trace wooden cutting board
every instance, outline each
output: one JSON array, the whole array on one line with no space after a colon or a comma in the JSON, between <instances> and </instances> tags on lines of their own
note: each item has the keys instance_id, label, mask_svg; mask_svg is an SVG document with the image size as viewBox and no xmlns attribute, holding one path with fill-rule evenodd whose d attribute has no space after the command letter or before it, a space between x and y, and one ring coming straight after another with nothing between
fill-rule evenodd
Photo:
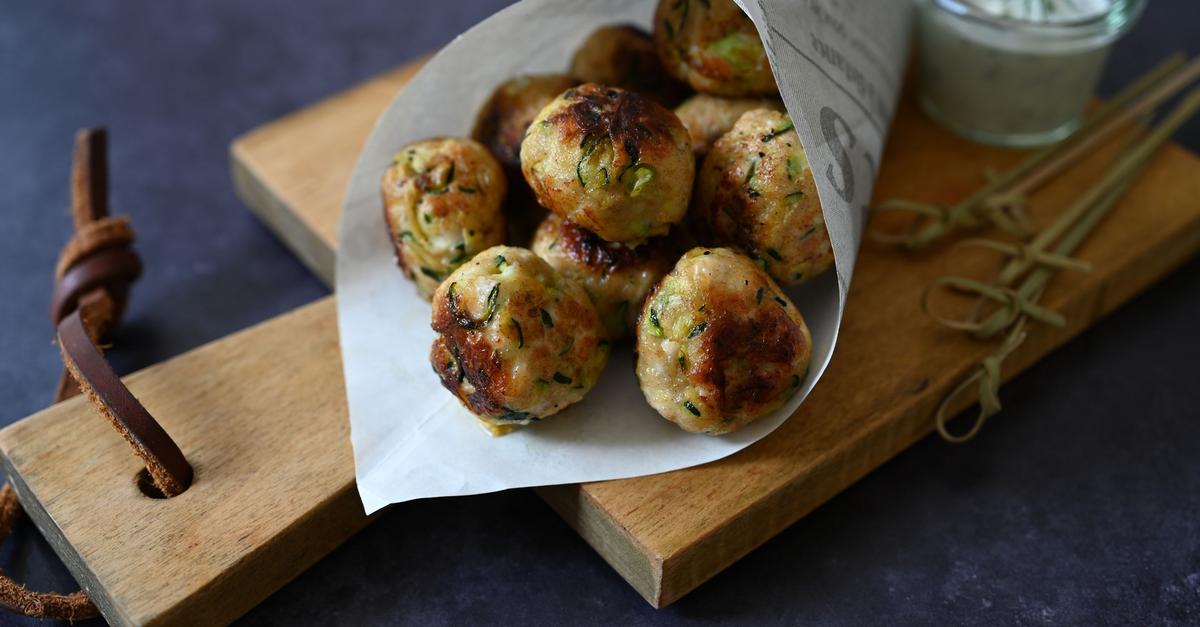
<instances>
[{"instance_id":1,"label":"wooden cutting board","mask_svg":"<svg viewBox=\"0 0 1200 627\"><path fill-rule=\"evenodd\" d=\"M177 440L197 470L196 483L179 498L150 500L134 484L138 465L122 440L80 398L64 402L0 431L0 459L39 528L113 624L224 623L250 608L366 523L355 490L333 296L130 376L128 385ZM538 489L539 494L655 607L673 602L932 430L931 409L992 347L938 327L919 313L917 300L926 284L946 268L945 249L910 255L868 244L861 253L836 354L823 379L793 417L770 436L730 458L699 467L643 478ZM415 63L253 131L232 144L233 177L243 198L321 276L331 281L341 198L360 147L378 115L416 69ZM1044 300L1070 321L1063 329L1034 326L1026 343L1006 362L1005 377L1013 376L1200 251L1200 158L1169 145L1080 252L1094 271L1057 277ZM986 171L1015 163L1021 153L969 144L932 125L906 96L896 117L881 168L877 197L901 196L947 203L977 187ZM1051 215L1088 185L1119 146L1107 147L1035 198L1034 215ZM967 259L962 272L982 276L991 268L981 259Z\"/></svg>"}]
</instances>

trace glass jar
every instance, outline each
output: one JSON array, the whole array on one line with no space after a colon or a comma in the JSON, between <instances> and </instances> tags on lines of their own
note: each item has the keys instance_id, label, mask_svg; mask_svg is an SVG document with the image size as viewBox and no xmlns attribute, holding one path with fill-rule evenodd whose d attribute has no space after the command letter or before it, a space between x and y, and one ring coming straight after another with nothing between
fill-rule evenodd
<instances>
[{"instance_id":1,"label":"glass jar","mask_svg":"<svg viewBox=\"0 0 1200 627\"><path fill-rule=\"evenodd\" d=\"M919 10L920 100L927 114L959 134L979 142L1018 147L1041 145L1061 140L1077 128L1102 71L1112 43L1131 27L1144 8L1146 0L916 0Z\"/></svg>"}]
</instances>

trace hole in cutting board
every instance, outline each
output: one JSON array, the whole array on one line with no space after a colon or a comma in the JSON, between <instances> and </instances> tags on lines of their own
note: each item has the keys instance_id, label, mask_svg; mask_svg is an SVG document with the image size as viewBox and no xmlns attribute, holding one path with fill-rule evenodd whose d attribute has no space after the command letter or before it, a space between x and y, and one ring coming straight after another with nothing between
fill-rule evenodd
<instances>
[{"instance_id":1,"label":"hole in cutting board","mask_svg":"<svg viewBox=\"0 0 1200 627\"><path fill-rule=\"evenodd\" d=\"M168 498L154 483L147 469L142 467L135 476L135 483L139 490L146 496L153 499L164 499Z\"/></svg>"}]
</instances>

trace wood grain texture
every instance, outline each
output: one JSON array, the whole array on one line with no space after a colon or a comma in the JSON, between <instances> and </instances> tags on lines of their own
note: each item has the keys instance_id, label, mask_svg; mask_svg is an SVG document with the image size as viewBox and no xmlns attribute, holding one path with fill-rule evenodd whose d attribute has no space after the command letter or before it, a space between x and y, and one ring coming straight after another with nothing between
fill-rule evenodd
<instances>
[{"instance_id":1,"label":"wood grain texture","mask_svg":"<svg viewBox=\"0 0 1200 627\"><path fill-rule=\"evenodd\" d=\"M231 175L237 192L250 208L330 287L334 282L334 251L339 217L346 188L364 142L383 109L420 68L424 61L418 60L258 128L236 139L231 145ZM308 207L309 211L294 211L295 207Z\"/></svg>"},{"instance_id":2,"label":"wood grain texture","mask_svg":"<svg viewBox=\"0 0 1200 627\"><path fill-rule=\"evenodd\" d=\"M0 431L0 453L27 509L111 622L127 625L230 621L366 523L355 494L333 297L128 377L131 388L172 434L198 469L196 484L176 500L152 500L139 493L132 480L138 466L122 441L81 401L65 402ZM539 489L540 495L654 606L671 603L932 430L931 412L947 390L993 347L936 326L918 313L917 298L926 284L947 267L946 249L906 255L867 243L862 250L836 354L823 379L797 414L767 438L732 457L700 467L643 478ZM248 201L312 264L328 263L322 276L331 277L335 235L343 187L371 121L389 103L407 70L400 71L254 132L233 145L234 167ZM1200 160L1174 145L1164 152L1079 253L1095 266L1091 273L1059 276L1044 301L1068 316L1066 329L1033 326L1028 340L1006 363L1009 378L1200 251ZM984 171L1013 163L1021 154L964 143L931 124L904 98L883 161L877 195L952 202L978 185ZM1119 146L1112 144L1036 198L1035 215L1049 215L1088 185ZM982 276L993 266L981 257L960 259L965 272Z\"/></svg>"},{"instance_id":3,"label":"wood grain texture","mask_svg":"<svg viewBox=\"0 0 1200 627\"><path fill-rule=\"evenodd\" d=\"M366 523L355 487L332 298L325 299L126 378L129 387L177 441L197 472L191 488L172 499L150 499L135 486L139 465L126 443L78 396L0 431L5 469L29 514L110 623L122 625L221 624L237 618Z\"/></svg>"}]
</instances>

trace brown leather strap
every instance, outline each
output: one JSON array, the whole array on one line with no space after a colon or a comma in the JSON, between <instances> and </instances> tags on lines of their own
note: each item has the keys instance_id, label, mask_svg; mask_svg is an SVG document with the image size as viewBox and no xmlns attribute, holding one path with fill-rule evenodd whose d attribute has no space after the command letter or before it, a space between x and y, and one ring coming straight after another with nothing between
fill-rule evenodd
<instances>
[{"instance_id":1,"label":"brown leather strap","mask_svg":"<svg viewBox=\"0 0 1200 627\"><path fill-rule=\"evenodd\" d=\"M60 278L65 275L67 270L88 256L102 249L112 247L130 247L134 240L134 233L127 219L123 217L103 216L78 229L61 252L55 272L55 277Z\"/></svg>"},{"instance_id":2,"label":"brown leather strap","mask_svg":"<svg viewBox=\"0 0 1200 627\"><path fill-rule=\"evenodd\" d=\"M193 470L176 444L119 379L104 359L96 342L118 324L126 302L130 285L141 273L141 262L132 249L134 234L126 219L108 217L106 135L102 129L83 129L77 134L72 177L72 211L76 232L60 256L50 311L66 367L55 394L56 403L82 390L99 413L115 427L145 465L152 482L165 497L176 496L188 488L193 478ZM94 617L99 613L83 591L67 595L29 591L0 571L0 606L29 616L73 620ZM0 541L6 538L21 509L11 485L0 490Z\"/></svg>"},{"instance_id":3,"label":"brown leather strap","mask_svg":"<svg viewBox=\"0 0 1200 627\"><path fill-rule=\"evenodd\" d=\"M174 441L141 404L115 374L93 343L84 322L86 308L73 311L58 325L58 338L65 364L93 405L127 441L145 464L155 486L167 497L178 495L190 485L193 477L193 470Z\"/></svg>"},{"instance_id":4,"label":"brown leather strap","mask_svg":"<svg viewBox=\"0 0 1200 627\"><path fill-rule=\"evenodd\" d=\"M76 231L82 231L91 223L109 215L108 202L107 132L102 128L85 128L77 132L74 152L71 185L72 212Z\"/></svg>"},{"instance_id":5,"label":"brown leather strap","mask_svg":"<svg viewBox=\"0 0 1200 627\"><path fill-rule=\"evenodd\" d=\"M141 262L132 249L134 234L126 219L108 217L106 135L102 129L84 129L77 134L72 184L72 211L76 233L60 255L50 313L56 326L65 367L95 407L129 443L138 457L145 463L153 484L167 497L178 495L190 485L194 472L176 444L117 377L95 345L119 320L127 298L129 285L141 274ZM60 381L59 392L68 396L71 388Z\"/></svg>"},{"instance_id":6,"label":"brown leather strap","mask_svg":"<svg viewBox=\"0 0 1200 627\"><path fill-rule=\"evenodd\" d=\"M119 248L110 248L96 252L69 268L55 284L51 302L51 319L56 322L64 319L72 311L76 310L82 297L94 291L102 289L106 290L115 305L122 305L127 293L127 285L137 278L140 274L142 267L138 256L130 250Z\"/></svg>"},{"instance_id":7,"label":"brown leather strap","mask_svg":"<svg viewBox=\"0 0 1200 627\"><path fill-rule=\"evenodd\" d=\"M66 595L49 592L33 592L18 584L0 570L0 606L27 616L73 621L95 617L98 613L94 605L82 590ZM0 491L0 542L6 539L22 512L19 502L11 485L5 484Z\"/></svg>"}]
</instances>

